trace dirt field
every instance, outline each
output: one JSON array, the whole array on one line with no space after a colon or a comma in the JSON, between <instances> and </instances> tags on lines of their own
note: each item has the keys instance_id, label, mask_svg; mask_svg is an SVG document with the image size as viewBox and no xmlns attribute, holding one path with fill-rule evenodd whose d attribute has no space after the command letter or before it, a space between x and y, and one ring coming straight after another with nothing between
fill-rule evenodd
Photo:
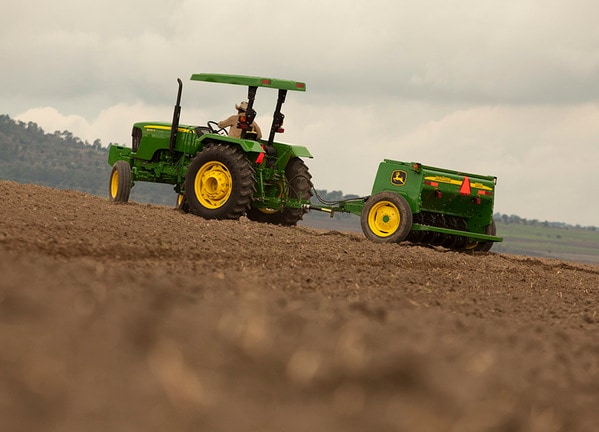
<instances>
[{"instance_id":1,"label":"dirt field","mask_svg":"<svg viewBox=\"0 0 599 432\"><path fill-rule=\"evenodd\" d=\"M380 245L367 241L359 234L264 225L248 221L208 221L165 207L138 204L112 205L105 199L74 192L0 181L0 430L5 431L447 431L599 431L599 267L492 253L471 255L407 245Z\"/></svg>"}]
</instances>

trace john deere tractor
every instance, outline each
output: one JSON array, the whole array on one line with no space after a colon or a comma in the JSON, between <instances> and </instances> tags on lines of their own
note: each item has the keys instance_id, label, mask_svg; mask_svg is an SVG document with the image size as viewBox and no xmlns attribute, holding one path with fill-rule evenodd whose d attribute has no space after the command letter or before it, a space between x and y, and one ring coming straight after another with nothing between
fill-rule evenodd
<instances>
[{"instance_id":1,"label":"john deere tractor","mask_svg":"<svg viewBox=\"0 0 599 432\"><path fill-rule=\"evenodd\" d=\"M136 123L133 127L131 148L112 145L109 151L109 163L112 167L110 182L110 199L115 202L128 202L131 187L138 181L173 184L180 209L208 219L237 219L243 215L255 221L291 226L296 224L309 209L331 213L344 212L359 215L364 236L373 241L387 243L407 241L414 243L443 246L450 249L488 251L495 242L502 241L496 234L493 213L496 177L481 175L386 159L380 164L370 196L335 202L310 203L313 187L309 171L302 159L313 157L305 147L275 142L275 135L283 131L284 115L280 112L288 91L305 91L306 87L302 82L249 76L214 74L193 74L191 80L248 86L248 105L244 115L240 115L237 126L241 131L241 138L231 137L212 120L201 126L179 125L182 84L180 79L173 119L170 123L150 122ZM258 139L251 127L256 115L253 107L258 87L279 90L268 139Z\"/></svg>"},{"instance_id":2,"label":"john deere tractor","mask_svg":"<svg viewBox=\"0 0 599 432\"><path fill-rule=\"evenodd\" d=\"M200 73L192 75L190 80L248 86L246 114L239 117L240 138L231 137L213 121L197 126L179 124L182 83L178 78L178 91L172 122L140 122L133 125L131 147L111 145L108 161L112 168L109 189L110 201L127 203L132 186L139 181L172 184L178 196L177 204L180 209L208 219L238 219L242 214L255 221L292 226L298 222L306 211L312 195L311 175L302 158L312 158L308 148L275 142L275 134L283 132L284 113L280 112L288 91L306 91L305 82L248 76ZM278 97L267 139L258 139L250 126L256 117L254 103L258 87L278 90Z\"/></svg>"}]
</instances>

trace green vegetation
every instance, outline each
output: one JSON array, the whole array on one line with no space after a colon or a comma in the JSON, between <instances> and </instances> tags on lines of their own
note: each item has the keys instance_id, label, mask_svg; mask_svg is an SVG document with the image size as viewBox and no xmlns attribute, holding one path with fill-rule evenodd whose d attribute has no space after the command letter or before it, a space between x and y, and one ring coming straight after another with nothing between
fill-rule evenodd
<instances>
[{"instance_id":1,"label":"green vegetation","mask_svg":"<svg viewBox=\"0 0 599 432\"><path fill-rule=\"evenodd\" d=\"M568 225L564 223L531 221L514 216L507 217L496 213L494 217L497 225L497 234L504 237L504 242L494 245L493 252L556 258L589 263L599 264L599 230L595 227L585 227Z\"/></svg>"},{"instance_id":2,"label":"green vegetation","mask_svg":"<svg viewBox=\"0 0 599 432\"><path fill-rule=\"evenodd\" d=\"M107 150L98 139L91 144L73 136L69 131L57 131L51 134L45 133L37 124L15 121L4 115L0 115L0 180L11 180L23 183L32 183L62 189L71 189L105 197L108 195L108 181L111 169L107 162ZM495 244L492 251L502 253L548 257L588 263L599 264L599 229L595 227L572 226L565 223L529 220L516 216L498 214L494 215L498 235L504 237L504 242ZM361 232L359 218L349 214L337 214L332 218L327 214L314 211L307 214L301 224L340 231ZM155 184L140 182L132 190L130 200L171 206L175 204L176 197L171 185ZM336 201L358 197L355 195L345 195L340 191L316 190L323 200ZM315 196L312 201L319 203Z\"/></svg>"},{"instance_id":3,"label":"green vegetation","mask_svg":"<svg viewBox=\"0 0 599 432\"><path fill-rule=\"evenodd\" d=\"M99 187L106 182L103 169L106 165L106 152L98 140L91 145L80 140L67 131L47 134L34 123L13 122L8 116L0 116L0 178L13 180L23 183L31 183L55 187L61 189L74 189L93 194L100 193Z\"/></svg>"}]
</instances>

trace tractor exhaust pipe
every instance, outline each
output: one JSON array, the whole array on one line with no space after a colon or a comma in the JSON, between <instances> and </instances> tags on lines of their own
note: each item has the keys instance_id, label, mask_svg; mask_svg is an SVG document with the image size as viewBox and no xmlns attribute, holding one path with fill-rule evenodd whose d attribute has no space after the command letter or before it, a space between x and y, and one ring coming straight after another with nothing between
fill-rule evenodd
<instances>
[{"instance_id":1,"label":"tractor exhaust pipe","mask_svg":"<svg viewBox=\"0 0 599 432\"><path fill-rule=\"evenodd\" d=\"M176 139L179 123L181 108L180 104L181 100L182 90L182 82L180 78L177 78L178 86L178 93L174 110L169 143L169 150L173 153L175 145Z\"/></svg>"}]
</instances>

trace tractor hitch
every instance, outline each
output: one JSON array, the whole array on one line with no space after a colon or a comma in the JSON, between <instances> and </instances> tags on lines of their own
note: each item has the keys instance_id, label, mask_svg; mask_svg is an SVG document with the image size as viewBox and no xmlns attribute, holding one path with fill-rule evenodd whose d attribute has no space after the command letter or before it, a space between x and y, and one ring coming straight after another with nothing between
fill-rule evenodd
<instances>
[{"instance_id":1,"label":"tractor hitch","mask_svg":"<svg viewBox=\"0 0 599 432\"><path fill-rule=\"evenodd\" d=\"M338 208L330 207L325 207L309 204L304 204L302 207L305 211L314 210L326 213L329 213L331 218L333 218L336 210L338 210Z\"/></svg>"}]
</instances>

